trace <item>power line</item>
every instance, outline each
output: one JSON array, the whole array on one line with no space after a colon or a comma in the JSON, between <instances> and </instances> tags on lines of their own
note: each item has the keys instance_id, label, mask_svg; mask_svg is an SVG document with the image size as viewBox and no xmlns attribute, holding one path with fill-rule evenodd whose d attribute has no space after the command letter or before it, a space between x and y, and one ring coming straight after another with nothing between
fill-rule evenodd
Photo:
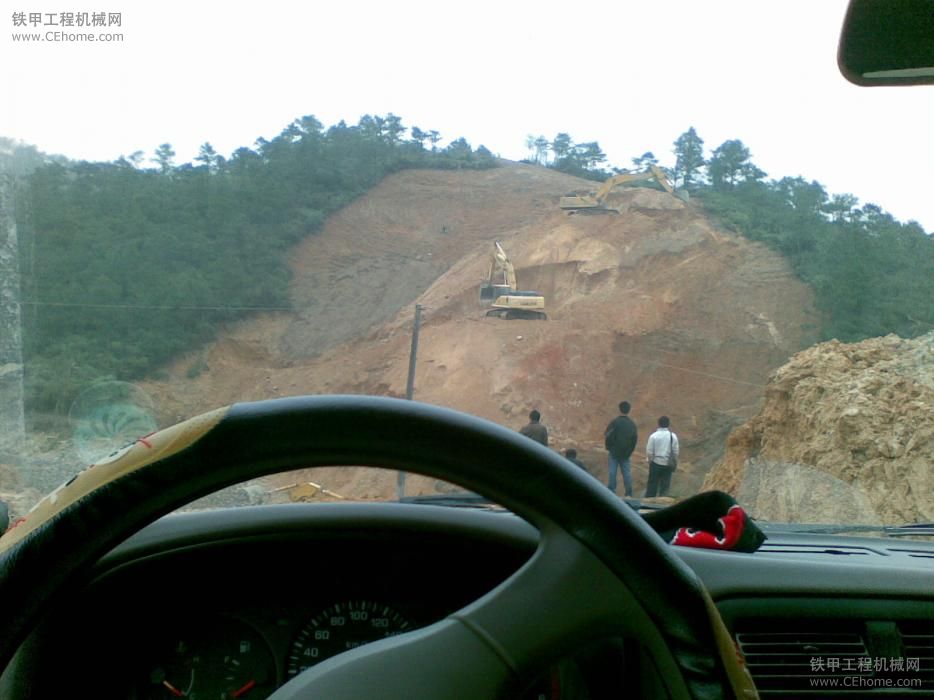
<instances>
[{"instance_id":1,"label":"power line","mask_svg":"<svg viewBox=\"0 0 934 700\"><path fill-rule=\"evenodd\" d=\"M293 307L249 306L178 306L131 304L104 304L73 302L26 301L14 302L21 306L50 307L85 308L114 309L157 310L179 311L183 310L226 311L294 311Z\"/></svg>"},{"instance_id":2,"label":"power line","mask_svg":"<svg viewBox=\"0 0 934 700\"><path fill-rule=\"evenodd\" d=\"M21 306L112 309L138 310L185 311L277 311L296 312L293 307L249 306L171 306L149 305L115 304L97 304L74 302L21 301L17 303ZM764 388L766 384L745 381L657 361L627 355L628 359L638 362L701 376L720 381L760 388ZM481 323L484 319L468 317L464 320Z\"/></svg>"},{"instance_id":3,"label":"power line","mask_svg":"<svg viewBox=\"0 0 934 700\"><path fill-rule=\"evenodd\" d=\"M649 364L674 370L692 374L726 382L751 386L758 388L764 388L766 384L755 383L714 374L697 370L694 370L653 360L644 359L627 355L626 357L645 364Z\"/></svg>"}]
</instances>

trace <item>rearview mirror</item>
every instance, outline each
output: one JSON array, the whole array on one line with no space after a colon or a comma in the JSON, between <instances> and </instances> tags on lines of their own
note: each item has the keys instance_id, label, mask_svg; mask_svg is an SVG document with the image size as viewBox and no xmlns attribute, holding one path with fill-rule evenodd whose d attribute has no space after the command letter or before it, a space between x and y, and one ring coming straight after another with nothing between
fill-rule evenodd
<instances>
[{"instance_id":1,"label":"rearview mirror","mask_svg":"<svg viewBox=\"0 0 934 700\"><path fill-rule=\"evenodd\" d=\"M850 0L841 35L838 53L838 65L843 75L851 82L861 86L934 84L934 0Z\"/></svg>"}]
</instances>

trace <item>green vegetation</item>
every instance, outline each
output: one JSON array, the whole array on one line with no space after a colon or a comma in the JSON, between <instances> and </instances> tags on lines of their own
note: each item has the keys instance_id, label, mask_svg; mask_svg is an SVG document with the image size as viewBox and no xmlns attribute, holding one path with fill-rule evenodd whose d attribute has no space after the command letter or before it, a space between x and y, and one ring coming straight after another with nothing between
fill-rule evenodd
<instances>
[{"instance_id":1,"label":"green vegetation","mask_svg":"<svg viewBox=\"0 0 934 700\"><path fill-rule=\"evenodd\" d=\"M900 223L874 203L861 206L852 194L830 195L820 183L795 176L768 181L764 172L754 164L749 150L739 139L726 140L705 159L703 140L692 126L673 141L674 168L663 168L678 187L700 202L724 226L782 252L789 259L796 274L815 291L816 302L823 317L820 337L851 342L891 333L910 338L934 330L934 239L916 222ZM543 136L528 136L529 162L596 180L602 180L623 169L602 167L607 159L596 142L575 145L569 134L561 132L551 142ZM650 150L632 159L633 169L640 172L659 161ZM653 182L635 182L626 186L659 187Z\"/></svg>"},{"instance_id":2,"label":"green vegetation","mask_svg":"<svg viewBox=\"0 0 934 700\"><path fill-rule=\"evenodd\" d=\"M300 239L319 230L328 214L352 201L391 172L407 168L489 168L497 163L486 148L473 149L462 137L439 149L439 132L405 127L396 115L365 116L353 127L342 122L327 129L312 115L296 120L272 140L259 139L252 148L240 148L225 159L207 142L192 163L176 165L174 148L168 142L157 147L147 169L141 151L108 163L74 162L42 154L30 147L1 140L0 171L15 176L28 404L31 409L64 411L80 388L104 376L127 381L155 371L169 359L210 339L222 324L259 310L287 310L289 274L283 255ZM692 127L674 141L675 164L667 173L726 226L785 253L799 277L813 287L823 317L822 336L852 341L893 332L908 338L934 329L934 242L916 222L900 223L873 203L860 206L854 195L829 195L820 183L797 177L768 180L741 140L727 140L705 158L703 141ZM599 181L613 173L597 141L575 144L566 132L550 141L542 136L527 138L531 162ZM659 162L651 151L631 160L637 171ZM203 357L187 369L191 377L205 370Z\"/></svg>"},{"instance_id":3,"label":"green vegetation","mask_svg":"<svg viewBox=\"0 0 934 700\"><path fill-rule=\"evenodd\" d=\"M525 162L543 165L565 173L593 180L602 180L611 175L612 171L604 169L602 165L606 162L606 157L597 141L575 144L568 133L557 133L553 141L549 141L543 136L528 135L525 144L530 154ZM548 157L551 150L552 157Z\"/></svg>"},{"instance_id":4,"label":"green vegetation","mask_svg":"<svg viewBox=\"0 0 934 700\"><path fill-rule=\"evenodd\" d=\"M917 222L900 223L876 204L860 204L852 194L830 195L820 183L799 177L765 180L766 174L752 163L750 150L739 140L728 140L715 149L709 159L694 167L675 169L682 182L723 225L784 253L798 276L814 289L817 304L823 315L822 338L853 342L890 333L912 338L934 329L934 241ZM681 147L697 145L693 128L674 143L678 162L688 162ZM706 166L707 182L698 179L699 167Z\"/></svg>"},{"instance_id":5,"label":"green vegetation","mask_svg":"<svg viewBox=\"0 0 934 700\"><path fill-rule=\"evenodd\" d=\"M259 139L253 148L241 148L225 159L205 142L193 164L174 165L175 153L170 143L156 148L152 168L142 168L142 152L107 163L56 161L22 170L18 182L16 208L21 266L27 402L31 409L65 409L81 387L103 376L126 380L141 377L176 355L210 339L221 324L261 309L287 309L289 273L283 256L300 238L318 231L327 215L355 199L389 173L407 168L489 168L497 163L487 148L474 149L462 138L439 150L440 134L412 127L410 140L398 116L364 116L355 127L342 122L327 129L311 115L296 120L272 140ZM204 367L194 366L188 372L199 373Z\"/></svg>"}]
</instances>

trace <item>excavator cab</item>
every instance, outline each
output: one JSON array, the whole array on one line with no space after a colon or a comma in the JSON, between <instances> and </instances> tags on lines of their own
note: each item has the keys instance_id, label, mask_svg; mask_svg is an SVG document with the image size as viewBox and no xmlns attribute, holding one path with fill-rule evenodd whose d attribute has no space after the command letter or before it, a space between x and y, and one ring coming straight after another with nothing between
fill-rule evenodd
<instances>
[{"instance_id":1,"label":"excavator cab","mask_svg":"<svg viewBox=\"0 0 934 700\"><path fill-rule=\"evenodd\" d=\"M621 185L647 180L655 180L667 193L680 197L676 192L666 173L657 166L651 164L646 171L639 173L621 173L613 176L606 180L596 191L586 195L569 195L561 197L559 206L570 214L583 213L620 213L620 209L607 205L607 198L614 188Z\"/></svg>"},{"instance_id":2,"label":"excavator cab","mask_svg":"<svg viewBox=\"0 0 934 700\"><path fill-rule=\"evenodd\" d=\"M516 319L546 320L544 296L535 291L518 291L514 267L499 242L495 242L491 256L488 277L480 286L480 302L482 306L492 307L486 312L486 316L493 316L509 320Z\"/></svg>"},{"instance_id":3,"label":"excavator cab","mask_svg":"<svg viewBox=\"0 0 934 700\"><path fill-rule=\"evenodd\" d=\"M508 285L496 284L492 284L488 282L483 282L480 287L480 303L483 305L491 305L495 300L504 295L509 295L512 291Z\"/></svg>"}]
</instances>

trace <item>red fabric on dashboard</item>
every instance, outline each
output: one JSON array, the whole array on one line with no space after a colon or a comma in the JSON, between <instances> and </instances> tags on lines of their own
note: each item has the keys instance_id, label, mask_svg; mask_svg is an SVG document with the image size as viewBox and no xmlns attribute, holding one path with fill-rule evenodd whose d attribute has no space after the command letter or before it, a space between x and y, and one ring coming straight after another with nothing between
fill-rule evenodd
<instances>
[{"instance_id":1,"label":"red fabric on dashboard","mask_svg":"<svg viewBox=\"0 0 934 700\"><path fill-rule=\"evenodd\" d=\"M734 505L728 510L727 514L717 520L721 530L721 534L684 527L677 530L671 543L675 545L693 547L730 550L734 548L742 536L746 526L747 518L745 511L738 505Z\"/></svg>"}]
</instances>

